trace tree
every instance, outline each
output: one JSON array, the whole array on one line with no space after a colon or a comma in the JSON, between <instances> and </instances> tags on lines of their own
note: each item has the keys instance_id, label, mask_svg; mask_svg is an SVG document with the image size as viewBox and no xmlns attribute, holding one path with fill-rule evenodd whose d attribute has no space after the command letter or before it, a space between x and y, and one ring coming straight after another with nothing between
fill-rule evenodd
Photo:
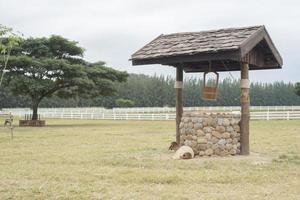
<instances>
[{"instance_id":1,"label":"tree","mask_svg":"<svg viewBox=\"0 0 300 200\"><path fill-rule=\"evenodd\" d=\"M12 28L9 28L0 24L0 54L2 58L0 64L0 89L2 84L5 72L6 72L7 66L11 51L15 46L17 46L21 39L17 34L13 32Z\"/></svg>"},{"instance_id":2,"label":"tree","mask_svg":"<svg viewBox=\"0 0 300 200\"><path fill-rule=\"evenodd\" d=\"M104 96L113 95L115 91L114 83L119 82L124 82L127 78L127 73L118 71L111 68L105 67L103 62L91 63L83 60L84 49L78 46L77 42L71 41L60 36L52 36L49 38L29 38L20 42L20 45L12 49L9 64L6 81L13 94L20 94L29 96L31 100L31 106L33 111L32 120L38 119L38 108L41 101L46 97L56 95L63 98L68 98L78 96L85 98L93 98L99 96Z\"/></svg>"},{"instance_id":3,"label":"tree","mask_svg":"<svg viewBox=\"0 0 300 200\"><path fill-rule=\"evenodd\" d=\"M299 97L300 95L300 82L299 82L295 84L295 92Z\"/></svg>"},{"instance_id":4,"label":"tree","mask_svg":"<svg viewBox=\"0 0 300 200\"><path fill-rule=\"evenodd\" d=\"M128 99L124 99L120 98L115 101L117 102L115 102L118 107L133 107L135 103L134 102L134 101Z\"/></svg>"}]
</instances>

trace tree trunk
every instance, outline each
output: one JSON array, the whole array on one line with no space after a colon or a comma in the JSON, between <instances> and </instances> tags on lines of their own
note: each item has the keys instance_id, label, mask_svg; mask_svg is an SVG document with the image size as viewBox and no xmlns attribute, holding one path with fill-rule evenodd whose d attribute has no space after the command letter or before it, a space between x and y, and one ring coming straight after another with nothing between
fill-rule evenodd
<instances>
[{"instance_id":1,"label":"tree trunk","mask_svg":"<svg viewBox=\"0 0 300 200\"><path fill-rule=\"evenodd\" d=\"M38 118L38 108L40 101L36 100L33 100L32 107L33 112L32 116L32 120L37 120Z\"/></svg>"}]
</instances>

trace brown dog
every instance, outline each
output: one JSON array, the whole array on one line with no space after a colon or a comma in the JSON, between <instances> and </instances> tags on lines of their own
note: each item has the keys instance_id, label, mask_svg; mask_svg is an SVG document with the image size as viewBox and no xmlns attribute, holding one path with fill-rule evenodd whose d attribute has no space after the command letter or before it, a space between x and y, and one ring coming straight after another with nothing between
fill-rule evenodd
<instances>
[{"instance_id":1,"label":"brown dog","mask_svg":"<svg viewBox=\"0 0 300 200\"><path fill-rule=\"evenodd\" d=\"M179 146L177 142L171 142L169 149L170 150L174 150L175 151L179 149Z\"/></svg>"}]
</instances>

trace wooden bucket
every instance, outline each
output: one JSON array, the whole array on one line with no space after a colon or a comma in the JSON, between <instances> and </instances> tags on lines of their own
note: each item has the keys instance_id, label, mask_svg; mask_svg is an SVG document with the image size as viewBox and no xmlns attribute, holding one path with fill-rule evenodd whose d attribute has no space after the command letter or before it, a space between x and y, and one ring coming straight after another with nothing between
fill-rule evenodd
<instances>
[{"instance_id":1,"label":"wooden bucket","mask_svg":"<svg viewBox=\"0 0 300 200\"><path fill-rule=\"evenodd\" d=\"M218 94L218 90L219 74L216 72L205 72L204 75L204 83L202 95L202 99L206 101L216 101L217 99ZM215 81L215 85L208 86L206 81L206 77L208 73L212 73L215 74L216 79Z\"/></svg>"}]
</instances>

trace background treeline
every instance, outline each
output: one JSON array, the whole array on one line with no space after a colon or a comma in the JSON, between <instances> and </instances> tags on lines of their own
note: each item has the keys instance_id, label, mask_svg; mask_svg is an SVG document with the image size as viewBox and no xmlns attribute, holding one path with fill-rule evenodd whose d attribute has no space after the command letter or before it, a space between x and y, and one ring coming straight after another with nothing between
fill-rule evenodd
<instances>
[{"instance_id":1,"label":"background treeline","mask_svg":"<svg viewBox=\"0 0 300 200\"><path fill-rule=\"evenodd\" d=\"M115 96L107 97L99 97L94 99L90 99L75 97L68 99L62 99L55 96L45 99L41 103L41 107L79 107L98 106L110 108L113 107L117 107L116 103L117 99L128 99L133 101L136 107L150 107L175 106L174 78L167 76L151 76L130 74L127 83L116 84L117 92ZM201 99L202 80L197 78L190 78L185 80L183 92L184 100L184 106L235 106L240 104L239 99L240 93L239 80L225 79L219 83L219 99L215 102L208 102ZM300 98L295 94L294 89L295 85L291 83L277 82L272 83L251 83L251 105L263 106L266 105L272 106L279 105L300 105ZM0 108L15 107L30 107L30 102L28 97L19 95L19 96L12 95L7 88L2 88L0 91Z\"/></svg>"}]
</instances>

